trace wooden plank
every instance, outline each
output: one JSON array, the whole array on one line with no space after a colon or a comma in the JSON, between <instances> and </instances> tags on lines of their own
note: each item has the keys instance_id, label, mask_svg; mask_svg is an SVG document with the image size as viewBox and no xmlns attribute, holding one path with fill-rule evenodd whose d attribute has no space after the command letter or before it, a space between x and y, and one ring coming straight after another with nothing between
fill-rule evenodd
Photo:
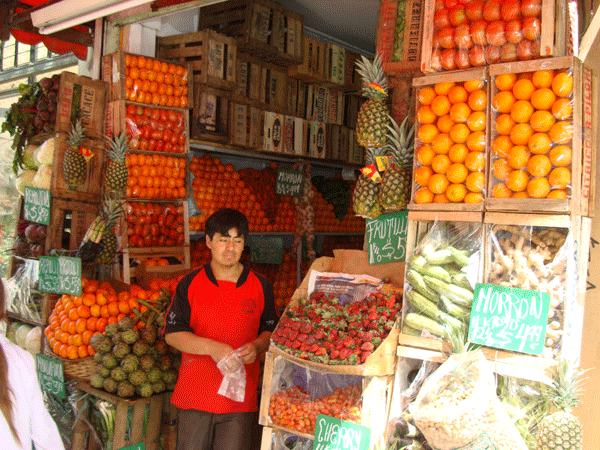
<instances>
[{"instance_id":1,"label":"wooden plank","mask_svg":"<svg viewBox=\"0 0 600 450\"><path fill-rule=\"evenodd\" d=\"M198 83L194 83L194 96L193 119L191 125L191 136L195 139L214 141L226 143L229 138L229 118L230 96L227 91L220 90Z\"/></svg>"}]
</instances>

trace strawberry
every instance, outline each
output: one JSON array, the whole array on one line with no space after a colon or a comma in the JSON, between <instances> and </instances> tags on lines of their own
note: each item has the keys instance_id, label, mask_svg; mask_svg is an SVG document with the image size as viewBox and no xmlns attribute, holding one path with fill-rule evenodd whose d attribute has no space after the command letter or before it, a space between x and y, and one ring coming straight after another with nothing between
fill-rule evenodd
<instances>
[{"instance_id":1,"label":"strawberry","mask_svg":"<svg viewBox=\"0 0 600 450\"><path fill-rule=\"evenodd\" d=\"M330 341L324 341L324 343L323 344L326 349L330 351L335 348L335 345Z\"/></svg>"},{"instance_id":2,"label":"strawberry","mask_svg":"<svg viewBox=\"0 0 600 450\"><path fill-rule=\"evenodd\" d=\"M324 332L320 329L318 329L317 331L316 329L314 336L316 340L322 340L325 336Z\"/></svg>"},{"instance_id":3,"label":"strawberry","mask_svg":"<svg viewBox=\"0 0 600 450\"><path fill-rule=\"evenodd\" d=\"M335 343L335 349L340 350L345 347L344 342L343 340L340 340Z\"/></svg>"},{"instance_id":4,"label":"strawberry","mask_svg":"<svg viewBox=\"0 0 600 450\"><path fill-rule=\"evenodd\" d=\"M362 363L371 355L371 351L363 351L360 356L361 363Z\"/></svg>"},{"instance_id":5,"label":"strawberry","mask_svg":"<svg viewBox=\"0 0 600 450\"><path fill-rule=\"evenodd\" d=\"M356 345L356 344L355 340L351 337L350 336L346 336L343 341L344 346L349 347Z\"/></svg>"},{"instance_id":6,"label":"strawberry","mask_svg":"<svg viewBox=\"0 0 600 450\"><path fill-rule=\"evenodd\" d=\"M299 331L297 330L292 329L290 332L289 339L294 340L296 339L299 334Z\"/></svg>"},{"instance_id":7,"label":"strawberry","mask_svg":"<svg viewBox=\"0 0 600 450\"><path fill-rule=\"evenodd\" d=\"M330 353L330 358L333 359L337 359L340 355L340 351L337 349L332 349Z\"/></svg>"},{"instance_id":8,"label":"strawberry","mask_svg":"<svg viewBox=\"0 0 600 450\"><path fill-rule=\"evenodd\" d=\"M312 345L316 343L316 339L315 339L314 335L309 335L305 342L309 345Z\"/></svg>"},{"instance_id":9,"label":"strawberry","mask_svg":"<svg viewBox=\"0 0 600 450\"><path fill-rule=\"evenodd\" d=\"M365 342L359 347L364 351L368 351L370 352L374 350L374 346L373 343L369 342Z\"/></svg>"},{"instance_id":10,"label":"strawberry","mask_svg":"<svg viewBox=\"0 0 600 450\"><path fill-rule=\"evenodd\" d=\"M303 352L307 352L309 350L310 346L304 342L302 342L299 348L299 350Z\"/></svg>"},{"instance_id":11,"label":"strawberry","mask_svg":"<svg viewBox=\"0 0 600 450\"><path fill-rule=\"evenodd\" d=\"M349 357L352 352L352 350L351 349L346 347L341 349L340 352L339 358L341 359L345 359Z\"/></svg>"},{"instance_id":12,"label":"strawberry","mask_svg":"<svg viewBox=\"0 0 600 450\"><path fill-rule=\"evenodd\" d=\"M293 321L291 325L291 328L294 330L299 330L302 323L299 321Z\"/></svg>"},{"instance_id":13,"label":"strawberry","mask_svg":"<svg viewBox=\"0 0 600 450\"><path fill-rule=\"evenodd\" d=\"M301 334L298 334L297 339L302 342L305 342L308 338L308 334L303 333L299 333Z\"/></svg>"},{"instance_id":14,"label":"strawberry","mask_svg":"<svg viewBox=\"0 0 600 450\"><path fill-rule=\"evenodd\" d=\"M302 344L299 340L294 340L291 345L290 347L295 349L299 349Z\"/></svg>"},{"instance_id":15,"label":"strawberry","mask_svg":"<svg viewBox=\"0 0 600 450\"><path fill-rule=\"evenodd\" d=\"M362 337L363 342L369 342L373 340L373 334L370 332L366 332L362 335L361 339Z\"/></svg>"},{"instance_id":16,"label":"strawberry","mask_svg":"<svg viewBox=\"0 0 600 450\"><path fill-rule=\"evenodd\" d=\"M357 355L361 354L362 351L360 347L356 346L358 347L353 348L352 351L353 354L357 354Z\"/></svg>"},{"instance_id":17,"label":"strawberry","mask_svg":"<svg viewBox=\"0 0 600 450\"><path fill-rule=\"evenodd\" d=\"M358 365L360 362L359 356L356 354L351 354L348 359L348 363L351 365Z\"/></svg>"},{"instance_id":18,"label":"strawberry","mask_svg":"<svg viewBox=\"0 0 600 450\"><path fill-rule=\"evenodd\" d=\"M392 296L389 296L386 302L386 306L389 308L392 308L394 305L396 301L396 296L394 295L390 295Z\"/></svg>"},{"instance_id":19,"label":"strawberry","mask_svg":"<svg viewBox=\"0 0 600 450\"><path fill-rule=\"evenodd\" d=\"M309 349L308 351L312 353L315 353L319 348L320 347L316 344L312 344Z\"/></svg>"},{"instance_id":20,"label":"strawberry","mask_svg":"<svg viewBox=\"0 0 600 450\"><path fill-rule=\"evenodd\" d=\"M368 315L368 319L371 321L377 321L379 319L379 315L374 311Z\"/></svg>"},{"instance_id":21,"label":"strawberry","mask_svg":"<svg viewBox=\"0 0 600 450\"><path fill-rule=\"evenodd\" d=\"M291 348L292 344L293 341L291 339L287 339L285 342L285 347L290 348Z\"/></svg>"},{"instance_id":22,"label":"strawberry","mask_svg":"<svg viewBox=\"0 0 600 450\"><path fill-rule=\"evenodd\" d=\"M317 356L321 356L326 355L327 351L326 352L326 348L322 347L318 347L316 351L315 350L315 355Z\"/></svg>"},{"instance_id":23,"label":"strawberry","mask_svg":"<svg viewBox=\"0 0 600 450\"><path fill-rule=\"evenodd\" d=\"M375 321L371 321L368 326L369 329L372 330L377 330L379 328L379 324Z\"/></svg>"},{"instance_id":24,"label":"strawberry","mask_svg":"<svg viewBox=\"0 0 600 450\"><path fill-rule=\"evenodd\" d=\"M335 341L338 339L339 335L339 331L336 329L331 329L329 333L329 340L331 341Z\"/></svg>"},{"instance_id":25,"label":"strawberry","mask_svg":"<svg viewBox=\"0 0 600 450\"><path fill-rule=\"evenodd\" d=\"M300 332L303 333L308 334L312 333L313 329L313 328L310 323L304 322L300 327Z\"/></svg>"}]
</instances>

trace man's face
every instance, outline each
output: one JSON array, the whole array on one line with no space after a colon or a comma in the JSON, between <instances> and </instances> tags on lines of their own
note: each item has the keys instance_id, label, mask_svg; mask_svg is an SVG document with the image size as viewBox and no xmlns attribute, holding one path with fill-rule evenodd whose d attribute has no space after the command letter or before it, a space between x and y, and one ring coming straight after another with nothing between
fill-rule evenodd
<instances>
[{"instance_id":1,"label":"man's face","mask_svg":"<svg viewBox=\"0 0 600 450\"><path fill-rule=\"evenodd\" d=\"M236 227L229 230L227 235L223 235L217 232L213 236L212 240L207 235L206 240L207 246L211 251L213 261L225 267L230 267L238 263L244 249L244 237L238 233Z\"/></svg>"}]
</instances>

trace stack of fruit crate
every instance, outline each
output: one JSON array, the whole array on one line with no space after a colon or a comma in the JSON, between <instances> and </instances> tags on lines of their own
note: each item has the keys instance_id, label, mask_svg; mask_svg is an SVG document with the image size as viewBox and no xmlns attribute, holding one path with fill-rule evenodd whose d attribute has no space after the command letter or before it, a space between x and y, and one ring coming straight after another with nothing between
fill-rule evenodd
<instances>
[{"instance_id":1,"label":"stack of fruit crate","mask_svg":"<svg viewBox=\"0 0 600 450\"><path fill-rule=\"evenodd\" d=\"M476 283L545 292L551 297L544 343L534 351L513 351L492 340L483 352L496 363L497 372L540 380L560 356L578 357L580 353L585 287L584 277L576 278L576 274L586 273L589 246L591 205L594 171L590 119L593 108L592 71L573 56L563 56L568 50L558 37L563 25L554 25L553 2L524 2L515 10L516 3L476 2L450 9L432 1L425 3L424 29L430 38L423 41L421 68L424 72L439 72L414 78L416 128L412 199L409 205L409 226L403 326L399 339L401 356L440 361L446 326L467 333ZM478 32L478 28L489 22L487 34ZM556 35L555 47L545 44Z\"/></svg>"},{"instance_id":2,"label":"stack of fruit crate","mask_svg":"<svg viewBox=\"0 0 600 450\"><path fill-rule=\"evenodd\" d=\"M116 137L125 131L129 139L129 150L126 157L128 176L127 180L125 214L121 229L123 254L122 278L127 283L131 282L133 261L144 264L147 259L156 259L183 269L190 268L189 237L187 199L187 164L189 152L190 124L187 106L191 76L189 65L138 55L119 52L103 57L103 75L106 79L119 80L111 86L111 99L108 109L108 134Z\"/></svg>"},{"instance_id":3,"label":"stack of fruit crate","mask_svg":"<svg viewBox=\"0 0 600 450\"><path fill-rule=\"evenodd\" d=\"M389 277L392 284L402 282L402 262L369 266L366 252L358 250L340 250L335 252L335 257L322 257L315 260L299 288L295 292L273 335L269 351L266 355L259 421L263 426L262 450L277 448L274 443L282 435L290 435L307 440L314 440L317 414L323 414L364 425L371 429L371 443L377 442L384 433L391 404L396 366L397 321L381 339L370 340L372 335L382 336L374 324L364 335L360 327L353 333L345 329L349 321L361 315L359 303L372 301L371 297L354 303L356 314L335 325L335 315L322 322L310 316L318 310L304 306L311 302L321 306L326 316L333 297L316 292L308 296L308 285L312 272L358 273L381 278ZM378 298L394 301L387 293ZM350 304L339 305L339 310L350 308ZM310 310L307 317L303 314Z\"/></svg>"}]
</instances>

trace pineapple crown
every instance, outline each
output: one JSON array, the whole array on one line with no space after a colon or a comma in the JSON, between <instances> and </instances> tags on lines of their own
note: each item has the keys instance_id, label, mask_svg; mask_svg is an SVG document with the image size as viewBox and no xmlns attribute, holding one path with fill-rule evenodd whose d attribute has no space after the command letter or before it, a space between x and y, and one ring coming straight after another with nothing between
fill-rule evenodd
<instances>
[{"instance_id":1,"label":"pineapple crown","mask_svg":"<svg viewBox=\"0 0 600 450\"><path fill-rule=\"evenodd\" d=\"M388 88L387 83L387 79L382 67L382 59L381 55L377 54L372 62L362 55L361 54L361 59L356 61L357 71L361 77L364 86L363 89L363 95L370 99L377 99L381 100L387 97L387 92Z\"/></svg>"},{"instance_id":2,"label":"pineapple crown","mask_svg":"<svg viewBox=\"0 0 600 450\"><path fill-rule=\"evenodd\" d=\"M106 139L108 143L110 148L108 152L108 155L111 160L117 162L125 162L126 154L129 149L129 139L126 131L124 131L116 137L116 135L112 137L107 136Z\"/></svg>"},{"instance_id":3,"label":"pineapple crown","mask_svg":"<svg viewBox=\"0 0 600 450\"><path fill-rule=\"evenodd\" d=\"M384 156L385 152L385 148L383 147L368 147L366 150L366 165L375 164L376 162L376 158L380 156Z\"/></svg>"},{"instance_id":4,"label":"pineapple crown","mask_svg":"<svg viewBox=\"0 0 600 450\"><path fill-rule=\"evenodd\" d=\"M103 202L102 209L102 216L106 221L107 227L111 228L115 226L116 222L124 212L124 207L123 209L124 202L118 200L113 198L109 198Z\"/></svg>"},{"instance_id":5,"label":"pineapple crown","mask_svg":"<svg viewBox=\"0 0 600 450\"><path fill-rule=\"evenodd\" d=\"M387 140L388 138L385 148L393 163L399 168L407 168L411 166L413 161L414 145L414 135L415 127L413 123L408 130L408 115L403 121L400 127L397 123L390 115L389 117L389 123L385 125L388 127Z\"/></svg>"},{"instance_id":6,"label":"pineapple crown","mask_svg":"<svg viewBox=\"0 0 600 450\"><path fill-rule=\"evenodd\" d=\"M71 125L71 130L68 135L67 142L69 146L78 148L80 147L84 136L84 132L82 124L81 119L79 119Z\"/></svg>"},{"instance_id":7,"label":"pineapple crown","mask_svg":"<svg viewBox=\"0 0 600 450\"><path fill-rule=\"evenodd\" d=\"M552 379L550 386L546 386L546 390L545 397L558 409L567 411L577 406L580 402L579 396L581 389L581 376L585 371L575 367L575 363L568 359L562 357L552 369L551 374Z\"/></svg>"}]
</instances>

